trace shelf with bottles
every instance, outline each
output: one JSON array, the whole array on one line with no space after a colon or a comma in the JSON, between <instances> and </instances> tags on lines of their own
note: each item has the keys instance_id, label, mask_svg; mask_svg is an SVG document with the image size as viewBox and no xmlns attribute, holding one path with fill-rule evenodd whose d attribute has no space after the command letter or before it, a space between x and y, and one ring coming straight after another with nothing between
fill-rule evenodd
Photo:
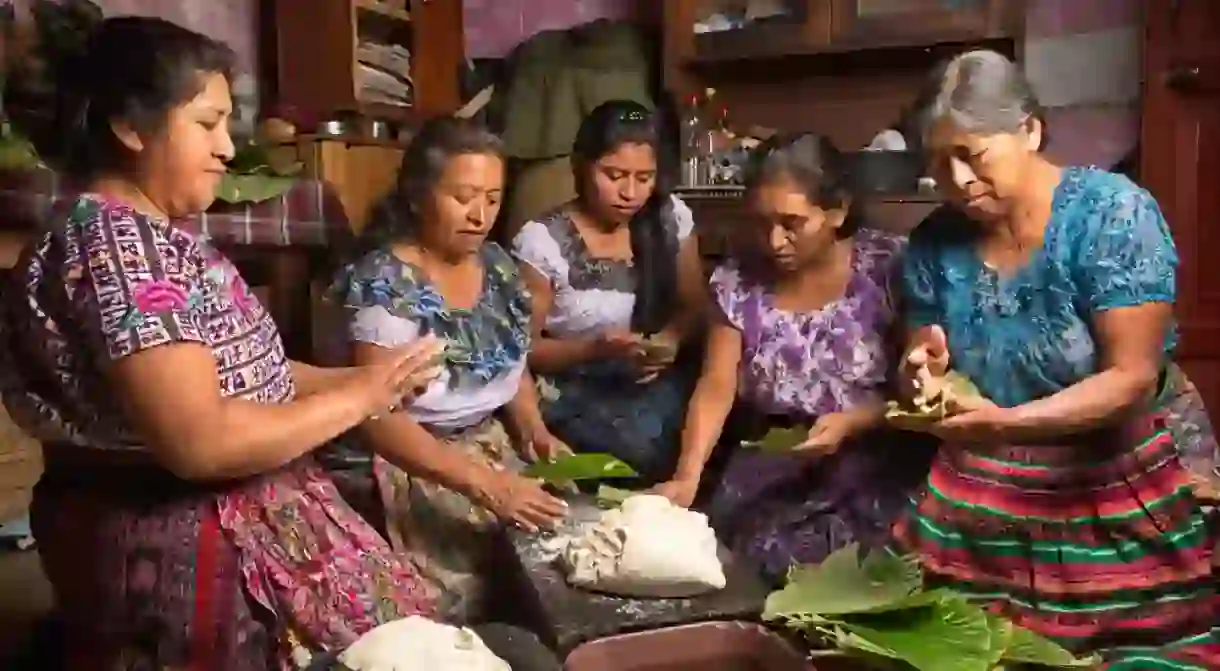
<instances>
[{"instance_id":1,"label":"shelf with bottles","mask_svg":"<svg viewBox=\"0 0 1220 671\"><path fill-rule=\"evenodd\" d=\"M742 173L751 143L748 138L741 137L732 130L727 107L716 100L715 89L707 88L700 94L691 94L680 109L680 125L682 154L680 184L685 188L730 186L741 183Z\"/></svg>"}]
</instances>

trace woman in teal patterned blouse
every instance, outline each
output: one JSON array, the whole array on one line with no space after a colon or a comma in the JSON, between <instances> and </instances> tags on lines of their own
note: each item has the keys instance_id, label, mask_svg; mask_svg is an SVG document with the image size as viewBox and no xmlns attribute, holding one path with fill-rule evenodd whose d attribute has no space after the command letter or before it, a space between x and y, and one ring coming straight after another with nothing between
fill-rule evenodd
<instances>
[{"instance_id":1,"label":"woman in teal patterned blouse","mask_svg":"<svg viewBox=\"0 0 1220 671\"><path fill-rule=\"evenodd\" d=\"M1099 652L1112 669L1220 669L1220 644L1212 633L1220 608L1210 561L1217 541L1191 486L1215 480L1215 441L1200 397L1171 359L1177 342L1173 313L1178 257L1167 225L1153 197L1124 177L1095 168L1059 167L1043 156L1044 117L1024 77L1013 63L995 52L979 51L960 55L938 74L924 129L925 151L948 205L920 225L911 236L903 275L908 340L905 375L912 388L937 385L948 366L971 378L990 402L926 428L944 441L925 487L896 531L901 544L920 555L927 579L990 602L995 610L1080 652Z\"/></svg>"},{"instance_id":2,"label":"woman in teal patterned blouse","mask_svg":"<svg viewBox=\"0 0 1220 671\"><path fill-rule=\"evenodd\" d=\"M387 516L387 530L394 548L407 554L442 591L442 611L457 621L478 619L484 595L482 576L497 520L532 529L548 525L564 513L564 504L518 474L525 460L550 457L563 448L543 425L526 359L530 346L531 299L509 254L486 238L498 212L505 170L498 138L471 122L442 118L427 123L412 142L403 159L397 191L387 200L363 235L369 252L341 272L332 292L348 311L348 333L356 362L378 361L403 344L430 334L447 344L439 378L362 428L363 436L378 453L383 445L395 445L413 458L401 468L377 457L374 468ZM502 409L514 436L515 442L495 415Z\"/></svg>"}]
</instances>

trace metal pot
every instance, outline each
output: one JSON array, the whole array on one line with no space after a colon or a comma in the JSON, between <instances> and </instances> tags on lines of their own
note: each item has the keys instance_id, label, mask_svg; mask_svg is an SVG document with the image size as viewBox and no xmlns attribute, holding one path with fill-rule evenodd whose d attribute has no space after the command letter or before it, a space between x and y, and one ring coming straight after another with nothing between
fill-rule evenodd
<instances>
[{"instance_id":1,"label":"metal pot","mask_svg":"<svg viewBox=\"0 0 1220 671\"><path fill-rule=\"evenodd\" d=\"M852 186L855 193L861 196L892 195L910 195L919 193L919 180L924 174L924 160L921 153L914 151L881 151L865 150L847 153Z\"/></svg>"}]
</instances>

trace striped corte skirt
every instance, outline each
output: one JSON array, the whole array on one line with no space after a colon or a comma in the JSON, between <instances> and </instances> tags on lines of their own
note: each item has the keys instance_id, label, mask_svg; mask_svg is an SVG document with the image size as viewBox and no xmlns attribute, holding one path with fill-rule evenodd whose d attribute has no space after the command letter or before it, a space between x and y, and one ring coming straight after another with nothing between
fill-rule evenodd
<instances>
[{"instance_id":1,"label":"striped corte skirt","mask_svg":"<svg viewBox=\"0 0 1220 671\"><path fill-rule=\"evenodd\" d=\"M1123 429L1094 434L1068 444L988 447L943 446L926 484L895 531L900 546L921 556L930 586L947 586L990 603L993 609L1023 626L1054 639L1077 652L1101 652L1111 670L1185 669L1220 670L1220 639L1212 631L1220 625L1220 604L1211 561L1218 536L1208 525L1191 489L1192 478L1182 464L1164 412L1150 412Z\"/></svg>"}]
</instances>

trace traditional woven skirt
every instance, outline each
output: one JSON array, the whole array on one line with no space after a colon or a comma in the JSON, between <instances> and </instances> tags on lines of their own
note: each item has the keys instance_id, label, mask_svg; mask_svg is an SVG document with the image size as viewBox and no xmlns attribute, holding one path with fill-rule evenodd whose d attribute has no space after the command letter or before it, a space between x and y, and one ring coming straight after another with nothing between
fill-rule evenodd
<instances>
[{"instance_id":1,"label":"traditional woven skirt","mask_svg":"<svg viewBox=\"0 0 1220 671\"><path fill-rule=\"evenodd\" d=\"M930 586L946 586L989 603L995 611L1078 652L1100 652L1111 669L1220 669L1220 640L1213 635L1220 609L1211 561L1216 541L1191 490L1192 479L1182 464L1164 412L1143 415L1123 429L1096 433L1057 445L984 447L943 445L925 487L895 531L902 549L920 554Z\"/></svg>"},{"instance_id":2,"label":"traditional woven skirt","mask_svg":"<svg viewBox=\"0 0 1220 671\"><path fill-rule=\"evenodd\" d=\"M494 514L461 494L436 483L410 474L380 457L375 457L374 469L386 514L387 534L393 548L409 559L440 594L439 611L446 620L463 623L480 620L485 613L489 592L488 577L491 573L495 535L500 532L500 523ZM442 449L454 450L494 470L521 471L526 466L514 450L510 437L499 420L490 418L478 424L452 434L437 437Z\"/></svg>"}]
</instances>

